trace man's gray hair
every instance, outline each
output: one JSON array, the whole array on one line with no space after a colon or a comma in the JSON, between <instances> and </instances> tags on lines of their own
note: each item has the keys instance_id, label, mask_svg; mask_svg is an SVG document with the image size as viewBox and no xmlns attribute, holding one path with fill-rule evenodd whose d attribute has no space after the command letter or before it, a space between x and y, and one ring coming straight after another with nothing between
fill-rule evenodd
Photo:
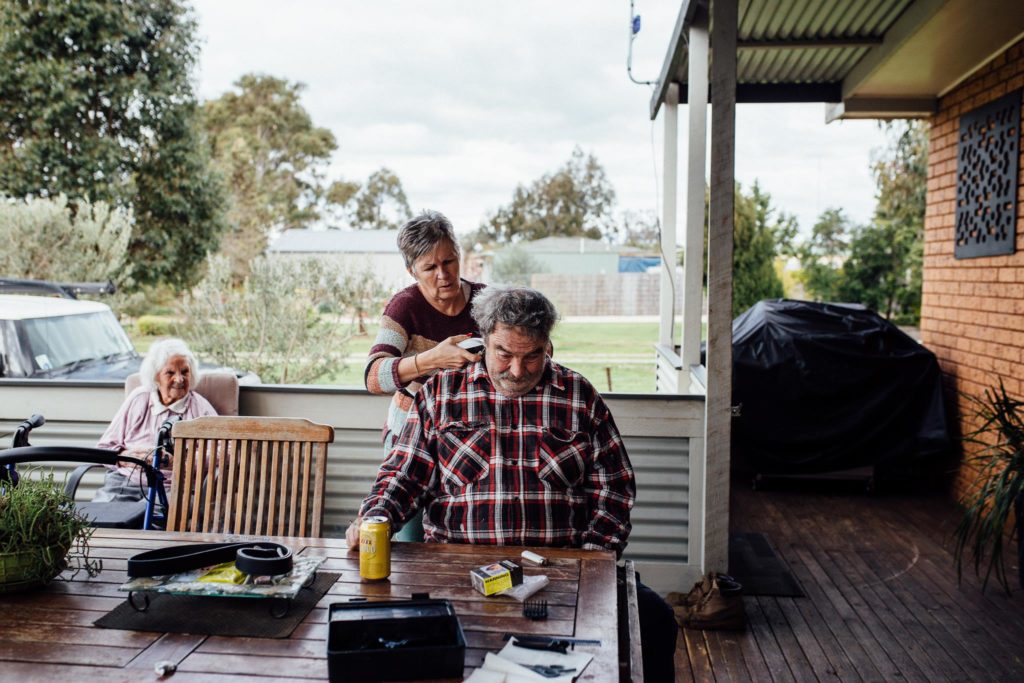
<instances>
[{"instance_id":1,"label":"man's gray hair","mask_svg":"<svg viewBox=\"0 0 1024 683\"><path fill-rule=\"evenodd\" d=\"M181 356L185 358L189 366L190 372L189 390L195 389L200 379L199 365L196 358L184 341L180 339L172 338L156 342L150 348L142 362L140 369L140 384L150 390L156 389L156 377L172 357Z\"/></svg>"},{"instance_id":2,"label":"man's gray hair","mask_svg":"<svg viewBox=\"0 0 1024 683\"><path fill-rule=\"evenodd\" d=\"M558 319L558 314L553 304L539 291L524 287L503 287L489 286L473 298L471 314L485 338L493 333L498 323L518 329L534 339L549 340L552 329Z\"/></svg>"},{"instance_id":3,"label":"man's gray hair","mask_svg":"<svg viewBox=\"0 0 1024 683\"><path fill-rule=\"evenodd\" d=\"M460 248L451 223L444 215L437 211L427 210L414 217L404 224L400 230L397 239L397 245L403 257L407 268L412 269L416 260L435 249L438 244L445 241L451 243L457 257L460 253Z\"/></svg>"}]
</instances>

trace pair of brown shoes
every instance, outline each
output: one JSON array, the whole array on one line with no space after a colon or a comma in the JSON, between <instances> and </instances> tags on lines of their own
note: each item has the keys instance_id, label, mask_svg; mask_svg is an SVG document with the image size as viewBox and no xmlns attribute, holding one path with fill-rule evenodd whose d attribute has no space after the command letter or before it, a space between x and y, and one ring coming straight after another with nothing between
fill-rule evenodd
<instances>
[{"instance_id":1,"label":"pair of brown shoes","mask_svg":"<svg viewBox=\"0 0 1024 683\"><path fill-rule=\"evenodd\" d=\"M711 572L703 577L686 596L679 593L670 593L665 597L673 609L677 621L681 627L702 630L744 630L746 623L746 616L742 598L742 585L729 576L715 572Z\"/></svg>"}]
</instances>

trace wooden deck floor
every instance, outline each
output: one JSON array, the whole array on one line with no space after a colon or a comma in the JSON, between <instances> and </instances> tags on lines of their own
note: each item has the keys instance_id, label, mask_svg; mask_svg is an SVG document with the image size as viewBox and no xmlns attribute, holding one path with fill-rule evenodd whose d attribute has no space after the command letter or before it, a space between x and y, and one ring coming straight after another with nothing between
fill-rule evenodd
<instances>
[{"instance_id":1,"label":"wooden deck floor","mask_svg":"<svg viewBox=\"0 0 1024 683\"><path fill-rule=\"evenodd\" d=\"M749 624L745 633L684 631L676 651L677 680L722 681L1024 681L1024 591L1016 589L1010 598L993 581L982 595L979 581L969 574L958 587L948 536L957 516L953 504L939 498L850 494L817 494L789 491L755 492L733 485L731 525L734 531L763 531L801 584L807 598L744 597ZM1016 566L1013 562L1011 586L1015 588Z\"/></svg>"}]
</instances>

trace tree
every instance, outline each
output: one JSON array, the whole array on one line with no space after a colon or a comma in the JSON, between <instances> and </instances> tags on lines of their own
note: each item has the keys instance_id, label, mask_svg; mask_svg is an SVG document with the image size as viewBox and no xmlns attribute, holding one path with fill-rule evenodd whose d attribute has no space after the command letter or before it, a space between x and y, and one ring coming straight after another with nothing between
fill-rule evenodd
<instances>
[{"instance_id":1,"label":"tree","mask_svg":"<svg viewBox=\"0 0 1024 683\"><path fill-rule=\"evenodd\" d=\"M529 287L531 283L531 275L535 273L542 273L548 270L545 264L529 253L518 247L514 246L501 251L495 258L492 269L491 278L494 284L524 286Z\"/></svg>"},{"instance_id":2,"label":"tree","mask_svg":"<svg viewBox=\"0 0 1024 683\"><path fill-rule=\"evenodd\" d=\"M597 239L614 237L617 229L612 213L615 202L615 192L607 178L603 167L593 155L587 155L578 147L573 150L569 160L559 169L536 180L528 187L518 185L510 203L494 212L480 227L478 234L482 241L509 243L534 240L551 236L580 236Z\"/></svg>"},{"instance_id":3,"label":"tree","mask_svg":"<svg viewBox=\"0 0 1024 683\"><path fill-rule=\"evenodd\" d=\"M626 211L621 214L619 233L623 238L624 244L642 249L659 250L661 236L660 223L654 211Z\"/></svg>"},{"instance_id":4,"label":"tree","mask_svg":"<svg viewBox=\"0 0 1024 683\"><path fill-rule=\"evenodd\" d=\"M130 247L130 265L117 280L128 285L168 282L180 287L192 281L205 252L215 245L223 224L221 214L222 191L196 132L197 112L190 76L197 54L194 17L179 0L119 3L90 0L54 3L0 1L0 100L0 193L19 198L67 196L67 206L74 214L80 202L105 202L121 207L134 207L136 226Z\"/></svg>"},{"instance_id":5,"label":"tree","mask_svg":"<svg viewBox=\"0 0 1024 683\"><path fill-rule=\"evenodd\" d=\"M813 227L811 237L798 249L802 272L801 278L808 292L819 301L840 301L839 291L843 280L843 265L849 253L850 222L841 209L831 208L823 212Z\"/></svg>"},{"instance_id":6,"label":"tree","mask_svg":"<svg viewBox=\"0 0 1024 683\"><path fill-rule=\"evenodd\" d=\"M235 89L203 104L203 121L215 165L227 179L231 194L227 217L229 228L222 242L222 252L230 257L235 281L245 276L250 261L265 250L269 235L284 229L302 227L320 218L320 206L325 199L340 200L352 186L344 183L325 187L325 175L328 162L337 145L331 130L315 126L299 99L304 85L266 75L246 74L234 83Z\"/></svg>"},{"instance_id":7,"label":"tree","mask_svg":"<svg viewBox=\"0 0 1024 683\"><path fill-rule=\"evenodd\" d=\"M863 303L888 318L904 324L917 324L920 316L923 250L923 234L927 172L928 126L923 121L885 123L889 136L889 146L878 155L873 166L878 192L878 200L872 223L856 232L851 242L849 258L843 268L843 282L839 293L844 299Z\"/></svg>"},{"instance_id":8,"label":"tree","mask_svg":"<svg viewBox=\"0 0 1024 683\"><path fill-rule=\"evenodd\" d=\"M347 279L339 267L316 259L294 260L257 258L250 264L248 276L240 287L233 287L230 263L225 256L210 257L206 276L182 305L186 314L185 337L193 349L223 365L251 370L268 383L310 383L344 366L345 349L352 331L321 315L321 311L341 311L352 307L353 293L346 287Z\"/></svg>"},{"instance_id":9,"label":"tree","mask_svg":"<svg viewBox=\"0 0 1024 683\"><path fill-rule=\"evenodd\" d=\"M65 195L55 197L0 201L0 242L6 246L0 252L0 272L9 277L78 282L118 280L126 263L133 222L130 210L111 206L103 202L92 203L81 199L73 212Z\"/></svg>"},{"instance_id":10,"label":"tree","mask_svg":"<svg viewBox=\"0 0 1024 683\"><path fill-rule=\"evenodd\" d=\"M843 267L843 276L839 289L840 300L860 302L887 318L902 324L917 324L920 316L921 286L920 271L923 243L911 232L899 229L894 223L877 221L856 231L851 243L850 255Z\"/></svg>"},{"instance_id":11,"label":"tree","mask_svg":"<svg viewBox=\"0 0 1024 683\"><path fill-rule=\"evenodd\" d=\"M749 196L744 195L738 184L736 190L734 226L733 281L733 316L738 315L762 299L782 297L783 293L782 283L775 270L774 264L777 252L777 241L781 235L789 234L788 222L792 220L784 215L772 222L771 217L775 210L770 203L770 195L761 190L756 180Z\"/></svg>"},{"instance_id":12,"label":"tree","mask_svg":"<svg viewBox=\"0 0 1024 683\"><path fill-rule=\"evenodd\" d=\"M359 335L367 335L366 319L367 315L377 316L383 310L384 306L394 291L380 280L369 267L345 273L343 290L347 293L353 322Z\"/></svg>"},{"instance_id":13,"label":"tree","mask_svg":"<svg viewBox=\"0 0 1024 683\"><path fill-rule=\"evenodd\" d=\"M382 168L369 176L365 184L354 197L355 205L352 226L358 229L396 229L411 218L412 214L400 180L393 172L386 168Z\"/></svg>"}]
</instances>

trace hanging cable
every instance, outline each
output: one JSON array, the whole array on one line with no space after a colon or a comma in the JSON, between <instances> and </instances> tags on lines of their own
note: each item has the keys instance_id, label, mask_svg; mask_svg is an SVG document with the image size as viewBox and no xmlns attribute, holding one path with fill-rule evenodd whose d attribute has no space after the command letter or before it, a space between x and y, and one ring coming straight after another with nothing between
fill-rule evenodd
<instances>
[{"instance_id":1,"label":"hanging cable","mask_svg":"<svg viewBox=\"0 0 1024 683\"><path fill-rule=\"evenodd\" d=\"M634 0L630 0L630 14L629 37L627 64L627 73L629 78L633 83L643 85L656 85L659 81L645 80L637 80L632 73L632 62L633 44L636 36L641 29L641 16L634 13Z\"/></svg>"}]
</instances>

